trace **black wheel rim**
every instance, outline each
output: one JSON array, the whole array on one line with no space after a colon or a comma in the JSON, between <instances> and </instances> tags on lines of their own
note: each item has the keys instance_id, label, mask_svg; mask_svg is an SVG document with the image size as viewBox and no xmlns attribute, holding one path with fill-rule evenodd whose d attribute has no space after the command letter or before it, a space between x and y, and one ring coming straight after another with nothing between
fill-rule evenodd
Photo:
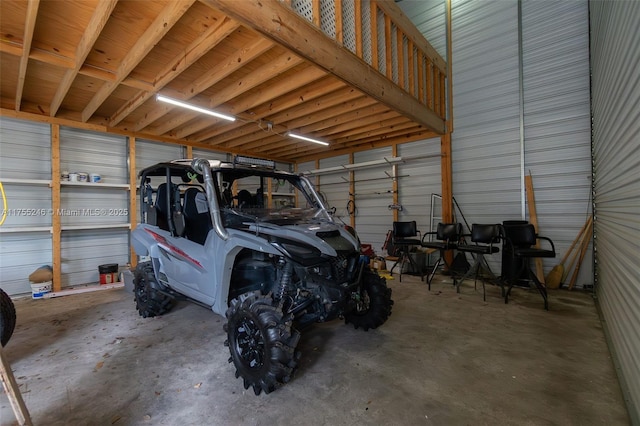
<instances>
[{"instance_id":1,"label":"black wheel rim","mask_svg":"<svg viewBox=\"0 0 640 426\"><path fill-rule=\"evenodd\" d=\"M248 318L243 318L238 324L236 328L236 343L235 348L237 353L245 366L251 369L258 369L262 367L264 363L265 345L265 339L260 329L254 321Z\"/></svg>"},{"instance_id":2,"label":"black wheel rim","mask_svg":"<svg viewBox=\"0 0 640 426\"><path fill-rule=\"evenodd\" d=\"M357 303L357 309L356 309L359 314L362 314L368 312L370 305L371 302L369 294L366 290L362 290L364 291L361 291L359 299Z\"/></svg>"}]
</instances>

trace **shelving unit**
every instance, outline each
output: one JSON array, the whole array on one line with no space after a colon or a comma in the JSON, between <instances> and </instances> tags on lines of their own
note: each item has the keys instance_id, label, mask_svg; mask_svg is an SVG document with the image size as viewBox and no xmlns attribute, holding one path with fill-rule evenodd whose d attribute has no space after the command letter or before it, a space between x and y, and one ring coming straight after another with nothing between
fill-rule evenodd
<instances>
[{"instance_id":1,"label":"shelving unit","mask_svg":"<svg viewBox=\"0 0 640 426\"><path fill-rule=\"evenodd\" d=\"M34 232L52 232L52 226L36 227L21 226L19 227L0 227L0 233L13 233Z\"/></svg>"},{"instance_id":2,"label":"shelving unit","mask_svg":"<svg viewBox=\"0 0 640 426\"><path fill-rule=\"evenodd\" d=\"M30 179L26 179L4 178L0 178L0 182L4 184L30 185L43 186L51 186L52 180Z\"/></svg>"},{"instance_id":3,"label":"shelving unit","mask_svg":"<svg viewBox=\"0 0 640 426\"><path fill-rule=\"evenodd\" d=\"M65 186L82 188L91 189L120 189L129 190L130 188L130 184L102 183L80 182L60 181L60 186Z\"/></svg>"}]
</instances>

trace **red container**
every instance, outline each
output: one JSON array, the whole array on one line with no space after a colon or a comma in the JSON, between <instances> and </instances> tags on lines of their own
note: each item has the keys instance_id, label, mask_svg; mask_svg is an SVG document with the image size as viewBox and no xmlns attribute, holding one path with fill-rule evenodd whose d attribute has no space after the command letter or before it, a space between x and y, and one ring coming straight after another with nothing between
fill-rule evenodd
<instances>
[{"instance_id":1,"label":"red container","mask_svg":"<svg viewBox=\"0 0 640 426\"><path fill-rule=\"evenodd\" d=\"M101 285L114 283L117 282L118 264L105 264L98 267L100 276L99 281Z\"/></svg>"}]
</instances>

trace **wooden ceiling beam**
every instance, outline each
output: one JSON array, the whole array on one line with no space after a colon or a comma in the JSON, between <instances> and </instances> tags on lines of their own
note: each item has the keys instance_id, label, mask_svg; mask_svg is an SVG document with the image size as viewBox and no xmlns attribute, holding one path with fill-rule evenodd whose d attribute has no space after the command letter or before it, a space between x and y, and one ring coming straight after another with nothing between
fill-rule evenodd
<instances>
[{"instance_id":1,"label":"wooden ceiling beam","mask_svg":"<svg viewBox=\"0 0 640 426\"><path fill-rule=\"evenodd\" d=\"M115 81L104 83L82 111L81 120L85 123L119 85L178 21L191 6L195 0L175 0L168 3L164 9L144 33L136 42L117 68Z\"/></svg>"},{"instance_id":2,"label":"wooden ceiling beam","mask_svg":"<svg viewBox=\"0 0 640 426\"><path fill-rule=\"evenodd\" d=\"M385 112L366 114L371 109L364 109L361 116L356 119L357 123L352 120L345 120L339 124L325 129L323 131L324 136L333 138L338 137L347 136L358 131L364 127L377 125L382 121L400 116L395 111L389 110Z\"/></svg>"},{"instance_id":3,"label":"wooden ceiling beam","mask_svg":"<svg viewBox=\"0 0 640 426\"><path fill-rule=\"evenodd\" d=\"M209 100L206 108L218 108L223 104L228 101L284 72L302 63L303 60L287 52L259 67L245 76L231 83L221 90L216 92ZM158 128L155 129L154 133L163 134L195 118L202 117L202 114L188 112L168 120ZM229 109L228 107L219 111L223 113L228 113Z\"/></svg>"},{"instance_id":4,"label":"wooden ceiling beam","mask_svg":"<svg viewBox=\"0 0 640 426\"><path fill-rule=\"evenodd\" d=\"M399 122L398 119L386 120L389 122L385 126L367 130L362 129L363 131L350 136L339 138L333 140L333 146L339 146L341 145L345 146L354 143L366 142L374 137L385 136L400 131L407 131L411 129L416 129L416 124L405 118ZM417 129L423 129L423 127L418 125Z\"/></svg>"},{"instance_id":5,"label":"wooden ceiling beam","mask_svg":"<svg viewBox=\"0 0 640 426\"><path fill-rule=\"evenodd\" d=\"M105 0L97 3L97 6L75 51L74 65L72 69L67 69L56 91L49 108L49 114L54 117L58 110L83 64L103 29L109 19L114 8L118 0Z\"/></svg>"},{"instance_id":6,"label":"wooden ceiling beam","mask_svg":"<svg viewBox=\"0 0 640 426\"><path fill-rule=\"evenodd\" d=\"M230 55L227 61L212 71L206 72L192 83L191 85L183 89L178 99L185 101L189 100L244 66L245 64L273 47L273 43L265 39L259 38L248 47L237 49L234 54ZM148 126L176 108L168 104L162 104L157 106L134 125L134 130L138 131ZM209 106L203 103L201 106L206 108Z\"/></svg>"},{"instance_id":7,"label":"wooden ceiling beam","mask_svg":"<svg viewBox=\"0 0 640 426\"><path fill-rule=\"evenodd\" d=\"M201 0L204 4L221 11L270 38L276 42L340 78L349 84L411 119L440 134L445 133L445 121L435 113L364 62L355 60L355 55L329 38L320 30L302 18L294 11L279 2L267 2L259 0Z\"/></svg>"},{"instance_id":8,"label":"wooden ceiling beam","mask_svg":"<svg viewBox=\"0 0 640 426\"><path fill-rule=\"evenodd\" d=\"M279 100L263 105L255 110L251 116L251 126L247 125L247 122L238 123L235 128L215 135L208 135L207 140L217 135L216 143L221 144L232 140L256 132L255 124L267 126L267 124L260 124L263 118L270 116L266 121L272 122L274 127L280 125L272 121L274 117L269 114L276 114L282 111L288 111L297 106L302 105L301 102L309 102L319 98L325 98L331 94L344 89L345 85L340 81L327 82L323 79L318 82L313 84L305 91L286 96L287 100ZM340 100L345 99L340 95ZM304 110L300 113L304 114ZM340 102L338 100L333 102Z\"/></svg>"},{"instance_id":9,"label":"wooden ceiling beam","mask_svg":"<svg viewBox=\"0 0 640 426\"><path fill-rule=\"evenodd\" d=\"M316 121L321 120L338 115L351 108L355 108L362 103L370 102L375 103L375 100L366 97L359 93L354 91L352 98L345 98L344 95L337 98L332 99L332 102L328 102L323 105L322 109L310 114L309 111L309 106L303 108L294 116L289 121L281 120L274 121L277 125L273 125L274 133L278 133L283 134L290 130L297 130L301 127L310 125ZM236 146L242 146L245 150L247 146L251 147L260 145L260 141L256 141L256 137L259 133L252 136L247 136L240 139L235 139L221 145L230 149ZM308 137L313 137L309 133Z\"/></svg>"},{"instance_id":10,"label":"wooden ceiling beam","mask_svg":"<svg viewBox=\"0 0 640 426\"><path fill-rule=\"evenodd\" d=\"M162 89L175 78L192 65L227 37L241 25L227 17L220 21L218 25L211 27L177 55L158 73L154 80L153 89L149 91L140 91L116 111L110 118L109 125L114 127L127 116Z\"/></svg>"},{"instance_id":11,"label":"wooden ceiling beam","mask_svg":"<svg viewBox=\"0 0 640 426\"><path fill-rule=\"evenodd\" d=\"M245 95L239 100L234 100L232 110L234 115L245 111L252 121L261 119L272 111L291 102L303 102L313 96L308 88L299 93L299 89L319 79L324 88L330 88L331 83L327 83L327 79L321 79L326 75L324 71L312 66L308 66L289 78L270 84L265 85L255 92ZM204 129L192 137L193 141L205 140L224 133L229 132L244 126L245 122L236 122L223 126L218 126L208 130ZM185 134L190 129L185 129L184 137L188 137L194 133ZM287 94L293 90L297 90L293 93ZM343 86L342 82L335 81Z\"/></svg>"},{"instance_id":12,"label":"wooden ceiling beam","mask_svg":"<svg viewBox=\"0 0 640 426\"><path fill-rule=\"evenodd\" d=\"M39 0L28 0L23 38L23 50L20 59L16 91L15 108L16 111L20 111L20 107L22 99L23 92L30 52L39 5Z\"/></svg>"},{"instance_id":13,"label":"wooden ceiling beam","mask_svg":"<svg viewBox=\"0 0 640 426\"><path fill-rule=\"evenodd\" d=\"M250 94L244 101L238 102L234 101L230 110L231 114L238 115L252 108L268 102L274 112L276 107L282 109L288 108L309 99L303 92L299 92L300 88L325 75L324 71L318 69L314 67L308 67L305 69L297 72L289 78L280 81L273 84L266 84L265 90L257 94ZM203 130L211 126L203 120L179 129L175 135L180 138L185 138L195 133ZM250 120L257 121L263 118L268 112L268 106L265 114L260 114L255 111L250 111ZM340 84L343 88L345 84L336 81L335 88L331 87L331 83L325 83L324 88L325 93L335 90ZM286 96L291 91L295 91L288 104L278 98ZM226 132L241 127L244 123L235 123L226 128ZM222 126L218 126L214 128L220 130ZM216 134L225 133L223 131Z\"/></svg>"}]
</instances>

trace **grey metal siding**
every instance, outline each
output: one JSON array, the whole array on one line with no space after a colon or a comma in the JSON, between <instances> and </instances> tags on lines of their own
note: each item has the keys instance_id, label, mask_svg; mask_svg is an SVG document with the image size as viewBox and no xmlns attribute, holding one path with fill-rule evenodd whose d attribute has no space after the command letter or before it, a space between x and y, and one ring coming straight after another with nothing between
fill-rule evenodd
<instances>
[{"instance_id":1,"label":"grey metal siding","mask_svg":"<svg viewBox=\"0 0 640 426\"><path fill-rule=\"evenodd\" d=\"M34 270L43 265L52 265L52 244L51 233L47 228L51 226L51 190L47 183L51 179L50 126L46 124L0 117L0 180L3 184L8 209L32 209L45 214L8 214L0 230L0 285L10 295L30 293L28 277ZM43 228L37 232L7 232L7 231L28 228ZM11 179L20 181L41 180L40 184L9 183Z\"/></svg>"},{"instance_id":2,"label":"grey metal siding","mask_svg":"<svg viewBox=\"0 0 640 426\"><path fill-rule=\"evenodd\" d=\"M605 329L611 341L623 389L633 424L640 424L640 299L640 266L639 262L640 244L640 130L640 51L639 42L640 2L634 1L607 2L592 1L590 5L591 31L593 142L596 274L596 296L603 315Z\"/></svg>"},{"instance_id":3,"label":"grey metal siding","mask_svg":"<svg viewBox=\"0 0 640 426\"><path fill-rule=\"evenodd\" d=\"M355 202L357 210L356 221L356 229L362 243L370 243L376 253L382 253L382 247L384 243L387 231L392 228L393 215L388 206L393 203L393 182L384 172L391 173L391 166L387 167L381 167L360 169L355 171ZM354 164L393 157L391 147L387 147L361 152L354 153Z\"/></svg>"},{"instance_id":4,"label":"grey metal siding","mask_svg":"<svg viewBox=\"0 0 640 426\"><path fill-rule=\"evenodd\" d=\"M591 136L589 62L588 3L584 1L555 1L542 3L524 1L522 6L524 109L524 161L525 175L531 173L534 187L539 233L552 238L560 257L565 253L591 213L590 199L591 185ZM582 264L576 285L593 284L592 254L590 249ZM544 264L547 273L560 259L545 259Z\"/></svg>"},{"instance_id":5,"label":"grey metal siding","mask_svg":"<svg viewBox=\"0 0 640 426\"><path fill-rule=\"evenodd\" d=\"M320 184L319 189L325 197L329 207L336 207L336 217L348 224L350 223L350 218L347 209L347 204L349 200L349 192L350 188L348 171L333 173L319 176L319 180ZM349 155L344 155L320 160L320 169L334 167L349 164Z\"/></svg>"},{"instance_id":6,"label":"grey metal siding","mask_svg":"<svg viewBox=\"0 0 640 426\"><path fill-rule=\"evenodd\" d=\"M60 127L60 166L62 171L96 173L101 174L101 183L89 183L79 186L62 185L60 196L61 208L64 213L61 218L62 233L61 240L61 286L66 287L80 284L95 283L99 281L98 266L105 263L116 263L123 265L129 261L128 228L129 219L128 208L129 193L127 189L109 187L110 184L127 184L129 175L127 164L128 150L126 137L72 128ZM120 229L101 229L102 226L123 225ZM92 228L83 230L70 229L79 226L88 226Z\"/></svg>"}]
</instances>

